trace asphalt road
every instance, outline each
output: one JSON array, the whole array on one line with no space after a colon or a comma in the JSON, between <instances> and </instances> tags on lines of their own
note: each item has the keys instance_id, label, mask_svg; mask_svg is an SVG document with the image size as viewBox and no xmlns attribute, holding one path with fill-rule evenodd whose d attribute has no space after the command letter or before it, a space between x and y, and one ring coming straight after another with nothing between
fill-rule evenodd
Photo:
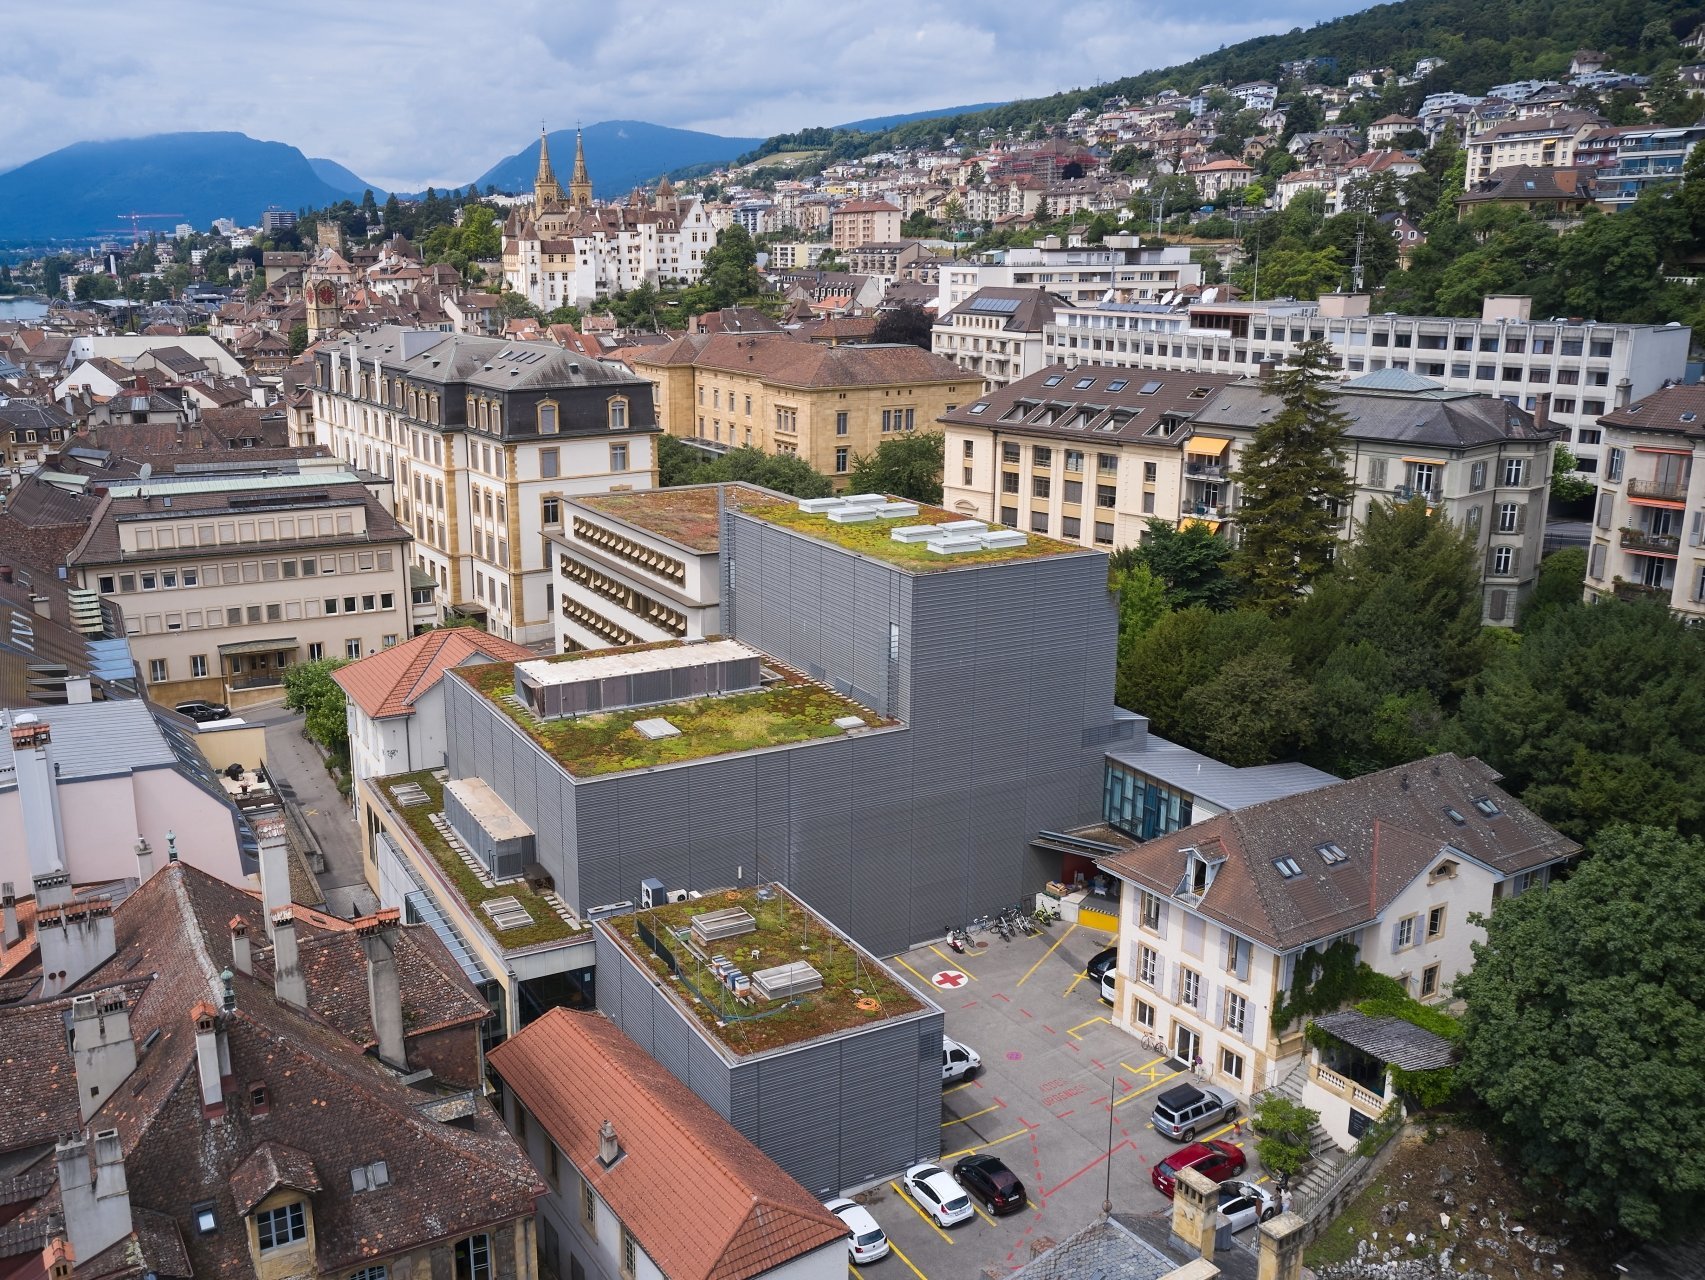
<instances>
[{"instance_id":1,"label":"asphalt road","mask_svg":"<svg viewBox=\"0 0 1705 1280\"><path fill-rule=\"evenodd\" d=\"M349 802L340 795L316 748L301 734L302 715L274 706L245 711L242 717L250 723L265 725L267 762L272 779L293 797L326 858L327 871L318 877L330 911L346 918L371 912L379 904L364 881L358 831Z\"/></svg>"}]
</instances>

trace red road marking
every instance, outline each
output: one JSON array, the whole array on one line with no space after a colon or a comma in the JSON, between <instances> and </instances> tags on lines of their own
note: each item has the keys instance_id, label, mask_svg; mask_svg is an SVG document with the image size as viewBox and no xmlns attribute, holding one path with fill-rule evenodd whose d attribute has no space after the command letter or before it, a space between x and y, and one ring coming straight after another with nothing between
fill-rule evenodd
<instances>
[{"instance_id":1,"label":"red road marking","mask_svg":"<svg viewBox=\"0 0 1705 1280\"><path fill-rule=\"evenodd\" d=\"M1093 1169L1109 1157L1112 1152L1116 1152L1125 1147L1134 1145L1127 1139L1113 1146L1110 1152L1102 1154L1055 1186L1041 1193L1046 1197L1054 1195L1079 1177Z\"/></svg>"},{"instance_id":2,"label":"red road marking","mask_svg":"<svg viewBox=\"0 0 1705 1280\"><path fill-rule=\"evenodd\" d=\"M1019 1011L1028 1018L1034 1018L1034 1015L1027 1010L1020 1007Z\"/></svg>"},{"instance_id":3,"label":"red road marking","mask_svg":"<svg viewBox=\"0 0 1705 1280\"><path fill-rule=\"evenodd\" d=\"M1075 1051L1081 1052L1080 1046L1079 1046L1074 1042L1069 1039L1066 1043L1067 1047Z\"/></svg>"},{"instance_id":4,"label":"red road marking","mask_svg":"<svg viewBox=\"0 0 1705 1280\"><path fill-rule=\"evenodd\" d=\"M1043 1024L1043 1029L1051 1034L1057 1034L1054 1029L1046 1024Z\"/></svg>"},{"instance_id":5,"label":"red road marking","mask_svg":"<svg viewBox=\"0 0 1705 1280\"><path fill-rule=\"evenodd\" d=\"M969 1008L975 1006L978 1002L977 1000L973 999L963 1003L961 1006L962 1009Z\"/></svg>"},{"instance_id":6,"label":"red road marking","mask_svg":"<svg viewBox=\"0 0 1705 1280\"><path fill-rule=\"evenodd\" d=\"M965 974L956 970L943 970L934 974L931 979L933 984L940 988L955 989L969 980Z\"/></svg>"},{"instance_id":7,"label":"red road marking","mask_svg":"<svg viewBox=\"0 0 1705 1280\"><path fill-rule=\"evenodd\" d=\"M1075 1109L1068 1109L1067 1111L1055 1113L1055 1118L1063 1120L1065 1118L1075 1113Z\"/></svg>"},{"instance_id":8,"label":"red road marking","mask_svg":"<svg viewBox=\"0 0 1705 1280\"><path fill-rule=\"evenodd\" d=\"M994 997L1010 1003L1010 997L1002 993L994 993Z\"/></svg>"},{"instance_id":9,"label":"red road marking","mask_svg":"<svg viewBox=\"0 0 1705 1280\"><path fill-rule=\"evenodd\" d=\"M1098 1059L1092 1058L1091 1061L1094 1066L1101 1070L1105 1071L1106 1069L1105 1065L1101 1063Z\"/></svg>"},{"instance_id":10,"label":"red road marking","mask_svg":"<svg viewBox=\"0 0 1705 1280\"><path fill-rule=\"evenodd\" d=\"M1024 1119L1022 1116L1018 1116L1017 1119L1023 1128L1033 1130L1037 1127Z\"/></svg>"}]
</instances>

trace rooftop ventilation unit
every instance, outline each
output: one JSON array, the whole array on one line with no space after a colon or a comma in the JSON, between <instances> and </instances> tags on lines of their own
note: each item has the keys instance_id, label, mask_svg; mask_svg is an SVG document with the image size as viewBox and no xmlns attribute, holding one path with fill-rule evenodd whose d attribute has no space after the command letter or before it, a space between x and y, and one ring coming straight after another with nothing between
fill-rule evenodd
<instances>
[{"instance_id":1,"label":"rooftop ventilation unit","mask_svg":"<svg viewBox=\"0 0 1705 1280\"><path fill-rule=\"evenodd\" d=\"M680 735L682 731L662 716L635 721L633 728L649 740L656 740Z\"/></svg>"},{"instance_id":2,"label":"rooftop ventilation unit","mask_svg":"<svg viewBox=\"0 0 1705 1280\"><path fill-rule=\"evenodd\" d=\"M810 964L802 961L757 971L751 975L752 985L759 994L770 1000L781 1000L823 989L822 975Z\"/></svg>"},{"instance_id":3,"label":"rooftop ventilation unit","mask_svg":"<svg viewBox=\"0 0 1705 1280\"><path fill-rule=\"evenodd\" d=\"M809 514L823 514L839 508L844 504L842 499L838 497L815 498L803 499L798 502L798 511Z\"/></svg>"},{"instance_id":4,"label":"rooftop ventilation unit","mask_svg":"<svg viewBox=\"0 0 1705 1280\"><path fill-rule=\"evenodd\" d=\"M995 530L982 535L981 542L984 548L989 550L1019 548L1027 545L1027 536L1019 530Z\"/></svg>"},{"instance_id":5,"label":"rooftop ventilation unit","mask_svg":"<svg viewBox=\"0 0 1705 1280\"><path fill-rule=\"evenodd\" d=\"M499 930L504 931L533 924L533 918L526 908L513 896L504 896L498 898L490 899L481 904L482 910L488 915Z\"/></svg>"},{"instance_id":6,"label":"rooftop ventilation unit","mask_svg":"<svg viewBox=\"0 0 1705 1280\"><path fill-rule=\"evenodd\" d=\"M841 500L844 506L853 507L876 507L886 505L888 500L885 495L878 493L863 494L843 496Z\"/></svg>"},{"instance_id":7,"label":"rooftop ventilation unit","mask_svg":"<svg viewBox=\"0 0 1705 1280\"><path fill-rule=\"evenodd\" d=\"M694 917L691 923L691 931L695 939L700 945L757 931L757 922L744 907L731 907L704 913Z\"/></svg>"},{"instance_id":8,"label":"rooftop ventilation unit","mask_svg":"<svg viewBox=\"0 0 1705 1280\"><path fill-rule=\"evenodd\" d=\"M844 506L827 512L826 517L831 522L842 524L869 522L876 519L876 508L867 506Z\"/></svg>"},{"instance_id":9,"label":"rooftop ventilation unit","mask_svg":"<svg viewBox=\"0 0 1705 1280\"><path fill-rule=\"evenodd\" d=\"M883 519L891 519L915 517L919 514L919 507L916 503L902 502L885 502L876 508L876 514Z\"/></svg>"},{"instance_id":10,"label":"rooftop ventilation unit","mask_svg":"<svg viewBox=\"0 0 1705 1280\"><path fill-rule=\"evenodd\" d=\"M930 552L940 555L954 555L983 550L984 545L982 538L972 534L949 534L942 537L930 540L927 545Z\"/></svg>"},{"instance_id":11,"label":"rooftop ventilation unit","mask_svg":"<svg viewBox=\"0 0 1705 1280\"><path fill-rule=\"evenodd\" d=\"M837 718L833 722L834 726L843 730L854 730L867 727L862 717L849 715Z\"/></svg>"},{"instance_id":12,"label":"rooftop ventilation unit","mask_svg":"<svg viewBox=\"0 0 1705 1280\"><path fill-rule=\"evenodd\" d=\"M960 533L982 533L989 528L986 522L975 520L959 520L957 521L943 522L937 527L951 534Z\"/></svg>"},{"instance_id":13,"label":"rooftop ventilation unit","mask_svg":"<svg viewBox=\"0 0 1705 1280\"><path fill-rule=\"evenodd\" d=\"M903 543L911 543L926 542L945 536L944 532L939 526L931 525L898 526L890 531L891 540Z\"/></svg>"},{"instance_id":14,"label":"rooftop ventilation unit","mask_svg":"<svg viewBox=\"0 0 1705 1280\"><path fill-rule=\"evenodd\" d=\"M411 782L395 787L392 794L395 801L400 807L416 807L430 803L430 796L419 784Z\"/></svg>"}]
</instances>

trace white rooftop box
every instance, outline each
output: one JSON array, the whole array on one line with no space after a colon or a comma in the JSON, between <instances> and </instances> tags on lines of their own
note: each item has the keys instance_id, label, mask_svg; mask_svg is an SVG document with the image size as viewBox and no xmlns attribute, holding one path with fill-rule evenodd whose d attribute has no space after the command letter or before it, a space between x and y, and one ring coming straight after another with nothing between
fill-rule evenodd
<instances>
[{"instance_id":1,"label":"white rooftop box","mask_svg":"<svg viewBox=\"0 0 1705 1280\"><path fill-rule=\"evenodd\" d=\"M876 515L875 507L850 507L844 506L838 509L832 510L826 513L827 519L831 522L845 524L875 521Z\"/></svg>"}]
</instances>

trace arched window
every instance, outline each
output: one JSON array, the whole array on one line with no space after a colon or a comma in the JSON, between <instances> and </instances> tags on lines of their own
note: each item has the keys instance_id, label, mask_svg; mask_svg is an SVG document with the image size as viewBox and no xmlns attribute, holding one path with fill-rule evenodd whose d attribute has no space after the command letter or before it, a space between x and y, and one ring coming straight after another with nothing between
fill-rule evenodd
<instances>
[{"instance_id":1,"label":"arched window","mask_svg":"<svg viewBox=\"0 0 1705 1280\"><path fill-rule=\"evenodd\" d=\"M626 430L628 425L628 402L626 398L618 397L612 399L608 402L609 422L609 429L613 431Z\"/></svg>"},{"instance_id":2,"label":"arched window","mask_svg":"<svg viewBox=\"0 0 1705 1280\"><path fill-rule=\"evenodd\" d=\"M559 432L558 412L558 404L553 401L542 401L537 408L537 427L540 435L553 435Z\"/></svg>"}]
</instances>

